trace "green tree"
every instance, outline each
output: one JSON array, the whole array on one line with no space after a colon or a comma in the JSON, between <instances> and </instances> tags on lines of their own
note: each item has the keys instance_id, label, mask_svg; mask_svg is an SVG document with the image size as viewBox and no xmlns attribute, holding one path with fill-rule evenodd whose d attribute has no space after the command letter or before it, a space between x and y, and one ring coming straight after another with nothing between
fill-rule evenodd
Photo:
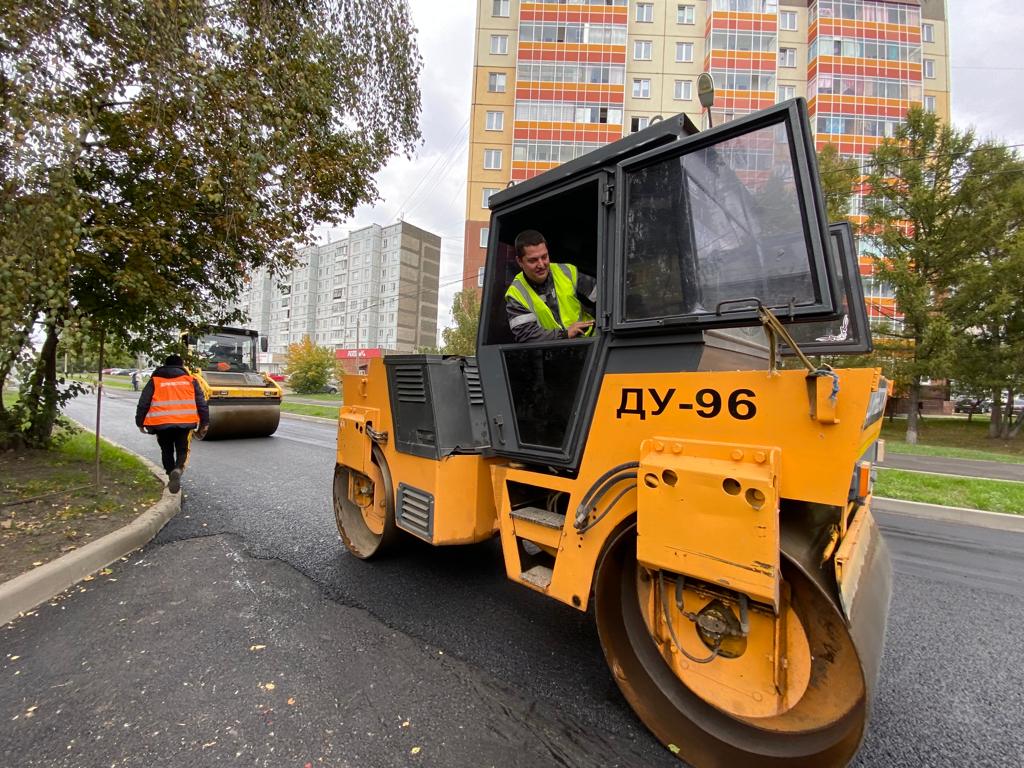
<instances>
[{"instance_id":1,"label":"green tree","mask_svg":"<svg viewBox=\"0 0 1024 768\"><path fill-rule=\"evenodd\" d=\"M307 334L301 342L289 345L284 372L288 375L289 386L298 394L313 394L321 392L337 370L337 363L334 352L328 348L314 344Z\"/></svg>"},{"instance_id":2,"label":"green tree","mask_svg":"<svg viewBox=\"0 0 1024 768\"><path fill-rule=\"evenodd\" d=\"M945 303L961 279L965 266L982 246L974 208L985 182L974 170L976 141L973 132L957 130L940 122L936 115L914 107L892 139L884 141L873 153L865 207L868 218L860 232L876 255L876 275L893 287L898 310L903 314L902 330L897 333L909 343L907 368L909 411L906 438L908 443L917 443L918 406L921 381L925 378L943 378L950 374L954 355L954 334Z\"/></svg>"},{"instance_id":3,"label":"green tree","mask_svg":"<svg viewBox=\"0 0 1024 768\"><path fill-rule=\"evenodd\" d=\"M841 156L836 145L826 144L818 153L817 158L819 174L829 222L841 222L846 220L850 211L850 202L854 193L854 187L862 173L857 162Z\"/></svg>"},{"instance_id":4,"label":"green tree","mask_svg":"<svg viewBox=\"0 0 1024 768\"><path fill-rule=\"evenodd\" d=\"M253 271L264 266L277 274L294 264L295 251L317 222L337 223L377 196L373 176L395 152L411 152L419 138L419 60L406 0L312 0L303 3L199 0L96 2L81 0L0 0L0 207L0 385L25 355L34 327L44 335L29 386L22 389L32 443L45 443L59 402L55 361L58 339L66 326L86 324L133 352L168 346L178 328L240 319L226 311Z\"/></svg>"},{"instance_id":5,"label":"green tree","mask_svg":"<svg viewBox=\"0 0 1024 768\"><path fill-rule=\"evenodd\" d=\"M976 209L975 227L983 232L981 247L964 269L962 279L948 302L949 313L958 335L953 374L959 389L973 393L986 392L994 403L990 419L989 437L1007 439L1018 437L1024 424L1024 414L1013 415L1012 396L1024 390L1024 232L1024 161L1013 151L1001 145L984 145L975 150L975 172L983 175L987 181Z\"/></svg>"},{"instance_id":6,"label":"green tree","mask_svg":"<svg viewBox=\"0 0 1024 768\"><path fill-rule=\"evenodd\" d=\"M455 325L442 331L442 338L444 343L442 350L443 354L472 356L476 354L476 344L480 310L480 304L475 289L468 289L455 293L452 310Z\"/></svg>"}]
</instances>

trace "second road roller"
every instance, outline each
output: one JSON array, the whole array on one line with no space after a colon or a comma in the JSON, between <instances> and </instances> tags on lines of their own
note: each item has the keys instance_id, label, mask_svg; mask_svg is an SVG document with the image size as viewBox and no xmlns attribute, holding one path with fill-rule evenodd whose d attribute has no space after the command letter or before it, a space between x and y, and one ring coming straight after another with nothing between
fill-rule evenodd
<instances>
[{"instance_id":1,"label":"second road roller","mask_svg":"<svg viewBox=\"0 0 1024 768\"><path fill-rule=\"evenodd\" d=\"M889 383L878 369L832 367L819 361L870 350L870 336L849 227L827 223L804 101L792 100L700 133L680 114L492 195L476 357L394 356L371 361L365 374L345 377L333 483L334 512L342 541L355 556L371 560L408 535L442 547L499 538L508 579L579 611L592 610L610 673L643 723L673 754L695 766L845 766L863 740L882 651L891 589L890 557L871 512L873 473ZM592 335L515 343L505 293L520 270L514 242L527 229L543 232L552 270L567 264L594 278Z\"/></svg>"},{"instance_id":2,"label":"second road roller","mask_svg":"<svg viewBox=\"0 0 1024 768\"><path fill-rule=\"evenodd\" d=\"M280 386L265 373L259 371L257 363L257 343L263 342L262 350L266 351L266 337L261 339L255 330L217 326L186 336L184 340L188 348L191 372L199 382L209 405L210 423L205 440L271 436L279 426L283 391Z\"/></svg>"}]
</instances>

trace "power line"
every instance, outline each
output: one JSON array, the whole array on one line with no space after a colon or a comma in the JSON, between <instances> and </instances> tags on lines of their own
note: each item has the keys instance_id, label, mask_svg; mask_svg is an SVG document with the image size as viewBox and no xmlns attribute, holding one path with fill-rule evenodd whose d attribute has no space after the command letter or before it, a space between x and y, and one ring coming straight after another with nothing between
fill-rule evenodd
<instances>
[{"instance_id":1,"label":"power line","mask_svg":"<svg viewBox=\"0 0 1024 768\"><path fill-rule=\"evenodd\" d=\"M420 179L419 181L395 212L396 215L404 211L406 206L424 183L431 175L439 163L462 145L462 134L468 127L470 118L468 116L464 122L455 133L450 141L444 154L439 154L430 168Z\"/></svg>"}]
</instances>

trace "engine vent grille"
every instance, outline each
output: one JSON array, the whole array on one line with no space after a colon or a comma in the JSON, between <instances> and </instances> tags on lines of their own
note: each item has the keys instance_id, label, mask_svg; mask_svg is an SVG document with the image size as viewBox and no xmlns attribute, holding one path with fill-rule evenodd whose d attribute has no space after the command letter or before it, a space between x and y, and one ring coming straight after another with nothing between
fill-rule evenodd
<instances>
[{"instance_id":1,"label":"engine vent grille","mask_svg":"<svg viewBox=\"0 0 1024 768\"><path fill-rule=\"evenodd\" d=\"M396 385L398 402L410 403L427 403L425 376L423 368L419 365L396 366L394 374Z\"/></svg>"},{"instance_id":2,"label":"engine vent grille","mask_svg":"<svg viewBox=\"0 0 1024 768\"><path fill-rule=\"evenodd\" d=\"M480 377L479 369L477 365L467 363L464 368L464 375L466 383L468 399L471 405L484 405L484 400Z\"/></svg>"},{"instance_id":3,"label":"engine vent grille","mask_svg":"<svg viewBox=\"0 0 1024 768\"><path fill-rule=\"evenodd\" d=\"M400 482L398 490L396 523L399 527L432 542L433 513L434 509L434 495Z\"/></svg>"}]
</instances>

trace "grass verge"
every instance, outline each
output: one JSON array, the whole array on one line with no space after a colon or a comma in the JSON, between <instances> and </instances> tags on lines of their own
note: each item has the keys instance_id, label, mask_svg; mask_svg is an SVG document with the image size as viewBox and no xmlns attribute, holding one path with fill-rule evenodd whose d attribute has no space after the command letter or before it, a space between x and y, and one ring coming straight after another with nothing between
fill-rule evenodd
<instances>
[{"instance_id":1,"label":"grass verge","mask_svg":"<svg viewBox=\"0 0 1024 768\"><path fill-rule=\"evenodd\" d=\"M94 435L63 421L56 434L56 445L49 450L20 450L0 453L0 583L121 527L154 503L161 495L162 485L137 457L102 440L100 453L101 485L95 486Z\"/></svg>"},{"instance_id":2,"label":"grass verge","mask_svg":"<svg viewBox=\"0 0 1024 768\"><path fill-rule=\"evenodd\" d=\"M333 394L301 394L295 393L289 391L284 394L286 400L289 398L295 398L303 400L311 400L341 406L341 394L337 393Z\"/></svg>"},{"instance_id":3,"label":"grass verge","mask_svg":"<svg viewBox=\"0 0 1024 768\"><path fill-rule=\"evenodd\" d=\"M335 406L302 404L300 403L291 403L284 399L281 406L283 412L324 418L333 420L337 420L339 413L340 403Z\"/></svg>"},{"instance_id":4,"label":"grass verge","mask_svg":"<svg viewBox=\"0 0 1024 768\"><path fill-rule=\"evenodd\" d=\"M950 477L946 476L879 468L873 491L876 496L933 504L1020 515L1024 513L1024 483L982 479Z\"/></svg>"}]
</instances>

